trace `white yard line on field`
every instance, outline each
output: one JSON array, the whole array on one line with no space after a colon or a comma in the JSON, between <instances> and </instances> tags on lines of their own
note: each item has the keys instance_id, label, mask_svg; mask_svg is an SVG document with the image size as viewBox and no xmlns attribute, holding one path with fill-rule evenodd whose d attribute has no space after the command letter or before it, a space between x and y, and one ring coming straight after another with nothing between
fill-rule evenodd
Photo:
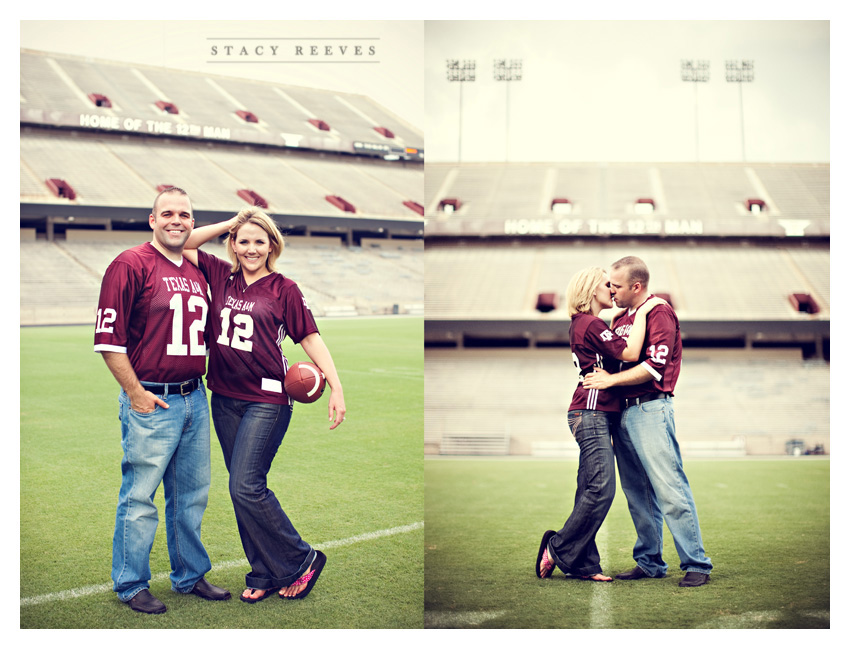
<instances>
[{"instance_id":1,"label":"white yard line on field","mask_svg":"<svg viewBox=\"0 0 850 649\"><path fill-rule=\"evenodd\" d=\"M609 628L610 622L610 610L609 605L611 583L599 583L597 584L591 584L593 587L590 608L590 628L595 629L605 629ZM607 547L607 525L603 524L596 534L596 542L599 555L602 557L608 556Z\"/></svg>"},{"instance_id":2,"label":"white yard line on field","mask_svg":"<svg viewBox=\"0 0 850 649\"><path fill-rule=\"evenodd\" d=\"M380 538L409 532L424 528L424 522L417 522L412 524L374 531L342 539L334 540L313 546L316 550L321 550L352 545L360 542L374 540ZM56 601L66 600L104 592L110 592L113 586L111 582L97 585L85 586L68 590L24 598L20 600L20 607ZM212 570L225 569L247 565L247 561L244 559L218 563L212 566ZM162 572L152 576L151 581L166 580L169 576L170 572Z\"/></svg>"},{"instance_id":3,"label":"white yard line on field","mask_svg":"<svg viewBox=\"0 0 850 649\"><path fill-rule=\"evenodd\" d=\"M504 616L508 611L446 611L434 610L425 612L425 628L447 628L451 629L477 627L483 623ZM588 582L587 586L591 589L591 597L587 605L590 622L587 628L594 629L608 629L611 625L610 595L611 583L594 583ZM596 543L600 556L608 556L607 545L608 538L607 527L604 523L596 534Z\"/></svg>"},{"instance_id":4,"label":"white yard line on field","mask_svg":"<svg viewBox=\"0 0 850 649\"><path fill-rule=\"evenodd\" d=\"M426 629L435 628L446 628L450 629L465 628L479 626L484 622L501 617L507 612L505 611L471 611L467 612L447 611L426 611L424 617L424 625Z\"/></svg>"}]
</instances>

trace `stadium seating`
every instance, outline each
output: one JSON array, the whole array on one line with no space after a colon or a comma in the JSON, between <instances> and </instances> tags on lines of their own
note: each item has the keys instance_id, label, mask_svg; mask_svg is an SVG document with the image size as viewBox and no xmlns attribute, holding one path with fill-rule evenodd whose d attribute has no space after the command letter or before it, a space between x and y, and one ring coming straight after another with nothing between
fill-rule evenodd
<instances>
[{"instance_id":1,"label":"stadium seating","mask_svg":"<svg viewBox=\"0 0 850 649\"><path fill-rule=\"evenodd\" d=\"M314 114L332 127L331 139L385 143L391 141L374 130L373 121L394 134L393 143L421 149L424 143L423 135L365 95L342 93L157 67L77 57L55 53L20 50L22 108L32 111L43 110L75 116L84 111L101 114L160 120L174 125L188 122L241 132L254 141L265 139L270 143L281 144L280 134L314 138L318 131L309 122L307 113ZM98 107L88 98L88 94L101 94L109 99L112 107ZM248 123L235 114L241 105L258 118L257 123ZM177 113L169 114L156 107L155 103L166 99L177 108ZM293 100L301 108L293 110Z\"/></svg>"},{"instance_id":2,"label":"stadium seating","mask_svg":"<svg viewBox=\"0 0 850 649\"><path fill-rule=\"evenodd\" d=\"M20 177L21 227L35 228L50 241L79 225L120 229L146 219L152 199L162 186L177 185L190 193L198 222L211 222L249 205L260 205L285 228L301 234L341 232L345 241L356 245L360 236L421 238L423 229L423 134L365 95L341 92L21 49L20 124Z\"/></svg>"},{"instance_id":3,"label":"stadium seating","mask_svg":"<svg viewBox=\"0 0 850 649\"><path fill-rule=\"evenodd\" d=\"M21 325L93 323L100 281L107 266L121 250L151 238L146 220L159 187L177 184L190 194L198 226L225 218L252 204L258 204L278 222L289 242L279 262L281 271L297 281L317 316L424 313L423 197L423 193L422 134L365 95L338 92L21 49L20 201L21 205ZM358 142L386 149L411 149L403 160L364 154L354 146ZM211 242L204 247L224 256L224 249ZM318 127L318 119L328 124L327 130Z\"/></svg>"},{"instance_id":4,"label":"stadium seating","mask_svg":"<svg viewBox=\"0 0 850 649\"><path fill-rule=\"evenodd\" d=\"M24 241L20 242L20 324L47 324L94 323L97 301L100 290L100 277L54 245L42 240Z\"/></svg>"},{"instance_id":5,"label":"stadium seating","mask_svg":"<svg viewBox=\"0 0 850 649\"><path fill-rule=\"evenodd\" d=\"M566 414L578 378L567 348L521 350L509 349L426 349L425 453L435 454L509 454L539 457L577 457L578 449L566 425ZM804 360L796 353L786 350L759 351L686 349L674 403L678 440L685 457L734 457L746 455L784 454L786 441L800 439L808 449L822 444L829 453L829 364L822 359Z\"/></svg>"},{"instance_id":6,"label":"stadium seating","mask_svg":"<svg viewBox=\"0 0 850 649\"><path fill-rule=\"evenodd\" d=\"M422 314L424 263L421 242L400 241L396 246L392 240L373 243L365 247L345 247L336 239L290 237L278 263L280 272L296 280L316 316ZM70 239L51 242L22 238L20 267L21 307L20 323L24 325L93 323L101 279L108 265L122 250L150 239L142 233L105 232L78 230ZM226 259L226 252L223 246L210 241L203 249Z\"/></svg>"},{"instance_id":7,"label":"stadium seating","mask_svg":"<svg viewBox=\"0 0 850 649\"><path fill-rule=\"evenodd\" d=\"M266 198L271 213L338 217L344 214L325 199L328 194L345 196L363 217L390 217L396 220L422 221L421 217L404 205L404 200L421 201L422 169L393 167L364 160L315 159L278 150L235 149L231 146L212 146L196 143L182 143L179 147L165 140L128 141L114 136L33 131L21 137L21 201L25 203L68 201L52 196L43 179L62 178L71 183L77 193L76 205L135 207L149 210L157 185L178 184L189 192L196 210L237 210L247 205L236 193L243 188L253 189Z\"/></svg>"},{"instance_id":8,"label":"stadium seating","mask_svg":"<svg viewBox=\"0 0 850 649\"><path fill-rule=\"evenodd\" d=\"M568 199L572 208L569 218L584 222L584 228L561 233L587 236L606 232L593 228L612 222L622 229L610 232L616 234L644 234L642 227L672 227L677 221L686 233L720 236L780 236L802 229L806 236L829 236L829 164L699 163L493 163L469 164L429 163L425 188L427 232L433 235L481 234L495 236L506 235L505 221L561 218L552 214L553 199ZM460 200L461 208L447 216L439 207L446 198ZM655 210L647 215L640 214L635 206L640 199L652 199ZM764 201L765 210L756 214L748 211L747 200ZM676 234L679 230L660 231L656 234Z\"/></svg>"},{"instance_id":9,"label":"stadium seating","mask_svg":"<svg viewBox=\"0 0 850 649\"><path fill-rule=\"evenodd\" d=\"M703 246L645 240L640 242L549 243L533 241L524 245L492 243L430 244L426 247L426 309L430 320L447 319L525 318L535 320L566 319L563 309L546 315L535 311L537 295L544 292L564 294L569 279L577 271L590 266L608 267L613 261L628 254L640 256L650 267L650 289L671 295L680 320L811 320L813 316L795 311L788 299L790 292L812 293L822 309L817 318L829 320L829 247L803 248L795 246L719 243Z\"/></svg>"}]
</instances>

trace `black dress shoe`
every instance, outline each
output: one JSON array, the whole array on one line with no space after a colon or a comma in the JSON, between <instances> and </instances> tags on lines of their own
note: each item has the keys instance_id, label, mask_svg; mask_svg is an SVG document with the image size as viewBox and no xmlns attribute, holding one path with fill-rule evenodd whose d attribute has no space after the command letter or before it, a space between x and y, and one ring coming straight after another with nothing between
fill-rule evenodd
<instances>
[{"instance_id":1,"label":"black dress shoe","mask_svg":"<svg viewBox=\"0 0 850 649\"><path fill-rule=\"evenodd\" d=\"M635 566L631 571L618 574L614 577L617 579L624 580L636 580L646 578L650 578L650 575L643 571L639 566Z\"/></svg>"},{"instance_id":2,"label":"black dress shoe","mask_svg":"<svg viewBox=\"0 0 850 649\"><path fill-rule=\"evenodd\" d=\"M159 600L150 594L149 590L145 589L140 591L132 598L126 602L133 610L148 614L160 614L166 612L166 606Z\"/></svg>"},{"instance_id":3,"label":"black dress shoe","mask_svg":"<svg viewBox=\"0 0 850 649\"><path fill-rule=\"evenodd\" d=\"M707 583L710 579L709 575L704 573L694 572L688 571L682 580L677 584L681 587L698 587Z\"/></svg>"},{"instance_id":4,"label":"black dress shoe","mask_svg":"<svg viewBox=\"0 0 850 649\"><path fill-rule=\"evenodd\" d=\"M210 584L205 578L201 578L194 586L191 593L208 600L212 600L216 601L223 600L227 600L231 598L230 592L222 588Z\"/></svg>"}]
</instances>

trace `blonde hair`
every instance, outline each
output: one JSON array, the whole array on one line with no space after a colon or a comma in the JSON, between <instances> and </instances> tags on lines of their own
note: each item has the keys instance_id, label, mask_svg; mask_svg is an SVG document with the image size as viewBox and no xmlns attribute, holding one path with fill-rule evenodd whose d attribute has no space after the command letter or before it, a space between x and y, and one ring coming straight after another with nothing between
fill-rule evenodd
<instances>
[{"instance_id":1,"label":"blonde hair","mask_svg":"<svg viewBox=\"0 0 850 649\"><path fill-rule=\"evenodd\" d=\"M269 216L256 207L251 207L241 210L237 215L237 222L230 228L227 246L227 252L232 264L231 272L236 273L240 270L241 265L233 249L233 243L236 239L239 229L246 224L251 223L256 225L263 229L268 235L270 247L266 263L267 269L271 272L277 272L275 262L283 251L284 245L283 237L277 225Z\"/></svg>"},{"instance_id":2,"label":"blonde hair","mask_svg":"<svg viewBox=\"0 0 850 649\"><path fill-rule=\"evenodd\" d=\"M600 282L604 280L605 276L605 272L602 268L596 267L592 267L581 270L574 274L569 283L566 294L567 307L570 318L578 313L589 313L591 309L591 305L592 299Z\"/></svg>"}]
</instances>

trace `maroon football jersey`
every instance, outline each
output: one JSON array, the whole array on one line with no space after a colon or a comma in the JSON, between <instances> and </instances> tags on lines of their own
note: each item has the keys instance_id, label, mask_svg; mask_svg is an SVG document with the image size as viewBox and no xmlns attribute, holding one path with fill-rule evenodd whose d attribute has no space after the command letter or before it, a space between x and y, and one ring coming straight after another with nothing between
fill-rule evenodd
<instances>
[{"instance_id":1,"label":"maroon football jersey","mask_svg":"<svg viewBox=\"0 0 850 649\"><path fill-rule=\"evenodd\" d=\"M572 316L570 327L570 346L574 364L579 372L580 377L569 410L581 409L620 412L620 395L614 390L584 389L581 380L585 375L593 372L595 368L601 368L611 373L616 372L619 367L619 361L615 359L626 347L626 341L611 331L603 320L588 313L578 313Z\"/></svg>"},{"instance_id":2,"label":"maroon football jersey","mask_svg":"<svg viewBox=\"0 0 850 649\"><path fill-rule=\"evenodd\" d=\"M623 398L640 396L661 391L672 395L680 372L682 352L682 344L678 317L669 305L663 304L653 308L647 315L646 333L644 345L637 363L621 363L621 371L640 364L652 375L653 379L637 385L620 387L620 394ZM625 310L613 323L613 331L619 336L628 338L634 321L634 310Z\"/></svg>"},{"instance_id":3,"label":"maroon football jersey","mask_svg":"<svg viewBox=\"0 0 850 649\"><path fill-rule=\"evenodd\" d=\"M173 383L204 376L206 361L206 347L204 335L208 310L208 285L200 270L184 259L179 267L158 251L150 242L122 252L107 268L102 283L98 306L94 345L95 352L111 351L126 353L139 381Z\"/></svg>"},{"instance_id":4,"label":"maroon football jersey","mask_svg":"<svg viewBox=\"0 0 850 649\"><path fill-rule=\"evenodd\" d=\"M292 403L282 387L289 366L280 346L287 335L297 344L309 334L319 331L303 295L295 282L278 273L273 273L247 286L241 273L231 274L231 264L199 249L198 254L199 265L209 282L212 295L209 369L207 377L210 390L227 397L268 403L287 404Z\"/></svg>"}]
</instances>

